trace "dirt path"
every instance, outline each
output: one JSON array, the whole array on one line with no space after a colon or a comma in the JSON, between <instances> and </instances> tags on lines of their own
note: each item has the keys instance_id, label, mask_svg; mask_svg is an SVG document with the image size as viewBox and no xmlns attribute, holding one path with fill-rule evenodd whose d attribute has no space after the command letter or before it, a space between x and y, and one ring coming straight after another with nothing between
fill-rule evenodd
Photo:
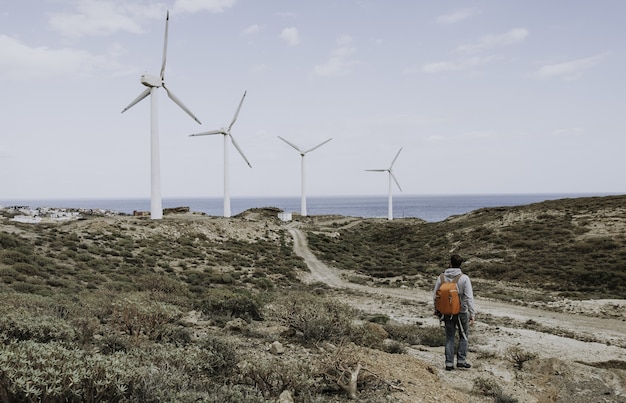
<instances>
[{"instance_id":1,"label":"dirt path","mask_svg":"<svg viewBox=\"0 0 626 403\"><path fill-rule=\"evenodd\" d=\"M481 343L484 348L501 352L511 346L517 346L547 358L566 358L570 360L588 362L598 362L614 360L626 361L626 314L622 313L621 317L613 318L593 316L593 309L586 314L579 313L571 314L509 304L477 297L476 302L478 314L474 333L479 336L483 334ZM435 325L439 322L431 314L432 292L416 288L382 288L352 283L343 278L340 270L330 267L318 260L308 247L306 236L301 230L294 226L290 226L289 230L294 240L294 252L304 259L310 271L302 274L301 280L308 283L322 282L335 289L346 297L345 301L367 312L384 314L401 323L412 323L418 322ZM541 326L544 331L537 331L502 325L496 326L479 322L481 314L503 319L502 323L509 319L522 323L532 322ZM616 303L618 308L624 311L626 306L623 301L595 301L587 306L598 307L605 303Z\"/></svg>"}]
</instances>

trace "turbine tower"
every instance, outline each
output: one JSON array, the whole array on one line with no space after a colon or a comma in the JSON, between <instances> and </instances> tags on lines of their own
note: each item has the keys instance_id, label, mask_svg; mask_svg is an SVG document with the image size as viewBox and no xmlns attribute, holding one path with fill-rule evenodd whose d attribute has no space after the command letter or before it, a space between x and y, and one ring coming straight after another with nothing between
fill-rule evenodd
<instances>
[{"instance_id":1,"label":"turbine tower","mask_svg":"<svg viewBox=\"0 0 626 403\"><path fill-rule=\"evenodd\" d=\"M147 88L125 108L121 111L123 113L145 98L150 94L151 108L151 219L162 219L163 213L161 195L160 172L160 157L158 127L157 89L161 87L167 92L168 97L197 122L201 123L193 114L165 85L164 76L166 61L168 34L169 12L168 10L166 18L162 64L159 77L147 74L141 75L140 82Z\"/></svg>"},{"instance_id":2,"label":"turbine tower","mask_svg":"<svg viewBox=\"0 0 626 403\"><path fill-rule=\"evenodd\" d=\"M392 162L389 168L385 169L369 169L365 171L380 172L388 172L389 176L388 197L388 220L393 220L393 214L392 191L392 179L396 184L400 191L402 191L401 187L392 170L393 166L403 148L401 147Z\"/></svg>"},{"instance_id":3,"label":"turbine tower","mask_svg":"<svg viewBox=\"0 0 626 403\"><path fill-rule=\"evenodd\" d=\"M231 130L237 118L245 98L247 91L245 91L232 120L228 128L223 128L190 135L191 136L199 136L221 134L224 136L224 198L223 202L224 206L224 217L231 217L230 195L229 184L229 148L228 143L230 138L232 143L251 169L251 165L250 163L237 143L231 133Z\"/></svg>"},{"instance_id":4,"label":"turbine tower","mask_svg":"<svg viewBox=\"0 0 626 403\"><path fill-rule=\"evenodd\" d=\"M320 147L333 139L331 138L308 150L304 151L294 144L283 138L279 136L278 137L299 152L301 156L301 216L307 216L306 195L305 172L305 155L310 152Z\"/></svg>"}]
</instances>

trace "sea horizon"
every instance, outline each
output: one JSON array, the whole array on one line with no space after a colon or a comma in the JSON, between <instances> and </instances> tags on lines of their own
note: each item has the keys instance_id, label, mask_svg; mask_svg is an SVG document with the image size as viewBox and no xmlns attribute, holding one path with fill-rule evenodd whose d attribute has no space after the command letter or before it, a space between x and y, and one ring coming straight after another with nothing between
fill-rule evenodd
<instances>
[{"instance_id":1,"label":"sea horizon","mask_svg":"<svg viewBox=\"0 0 626 403\"><path fill-rule=\"evenodd\" d=\"M621 193L509 193L505 194L410 195L393 195L393 218L418 218L432 222L441 221L451 216L463 214L482 208L491 207L502 207L522 205L557 199L616 195ZM307 215L336 215L369 218L386 218L388 213L388 195L350 195L346 196L307 196ZM135 211L150 211L150 198L57 198L41 199L12 199L0 200L0 207L19 206L27 206L31 208L38 208L42 207L110 210L125 214L131 214ZM249 196L231 197L231 215L235 216L243 211L253 208L274 207L288 213L300 213L301 198L297 196L259 197ZM205 213L210 216L223 216L223 197L162 197L163 208L187 207L193 212Z\"/></svg>"}]
</instances>

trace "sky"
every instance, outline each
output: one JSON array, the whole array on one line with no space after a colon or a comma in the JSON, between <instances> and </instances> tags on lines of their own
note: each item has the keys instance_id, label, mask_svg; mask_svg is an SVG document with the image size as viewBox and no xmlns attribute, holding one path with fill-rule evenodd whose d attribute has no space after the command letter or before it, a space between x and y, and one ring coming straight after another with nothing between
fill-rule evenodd
<instances>
[{"instance_id":1,"label":"sky","mask_svg":"<svg viewBox=\"0 0 626 403\"><path fill-rule=\"evenodd\" d=\"M232 133L252 167L230 145L230 197L300 196L301 155L277 136L281 136L304 150L333 139L305 156L307 196L387 195L388 174L367 169L387 169L401 148L392 170L402 189L394 185L393 194L625 193L626 110L626 2L621 0L487 1L363 0L181 0L159 1L121 0L0 0L0 199L150 198L150 97L121 113L145 88L140 82L141 74L160 74L166 13L170 15L165 84L203 124L196 123L158 88L158 121L160 145L161 191L163 197L221 197L223 193L223 135L192 137L188 135L229 126L242 96L248 91Z\"/></svg>"}]
</instances>

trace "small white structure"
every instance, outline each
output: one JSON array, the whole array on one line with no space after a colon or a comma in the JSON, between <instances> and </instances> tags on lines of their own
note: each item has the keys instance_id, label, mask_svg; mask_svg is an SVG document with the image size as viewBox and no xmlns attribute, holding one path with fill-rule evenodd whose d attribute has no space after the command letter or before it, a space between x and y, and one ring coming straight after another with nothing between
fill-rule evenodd
<instances>
[{"instance_id":1,"label":"small white structure","mask_svg":"<svg viewBox=\"0 0 626 403\"><path fill-rule=\"evenodd\" d=\"M36 224L41 222L42 218L38 216L26 215L18 215L11 219L11 221L19 222L23 223Z\"/></svg>"},{"instance_id":2,"label":"small white structure","mask_svg":"<svg viewBox=\"0 0 626 403\"><path fill-rule=\"evenodd\" d=\"M282 213L278 213L278 217L281 221L285 221L285 222L293 220L292 219L292 213L280 212Z\"/></svg>"},{"instance_id":3,"label":"small white structure","mask_svg":"<svg viewBox=\"0 0 626 403\"><path fill-rule=\"evenodd\" d=\"M80 218L80 214L77 212L55 211L54 211L50 214L50 218L55 221L65 221L76 220Z\"/></svg>"}]
</instances>

